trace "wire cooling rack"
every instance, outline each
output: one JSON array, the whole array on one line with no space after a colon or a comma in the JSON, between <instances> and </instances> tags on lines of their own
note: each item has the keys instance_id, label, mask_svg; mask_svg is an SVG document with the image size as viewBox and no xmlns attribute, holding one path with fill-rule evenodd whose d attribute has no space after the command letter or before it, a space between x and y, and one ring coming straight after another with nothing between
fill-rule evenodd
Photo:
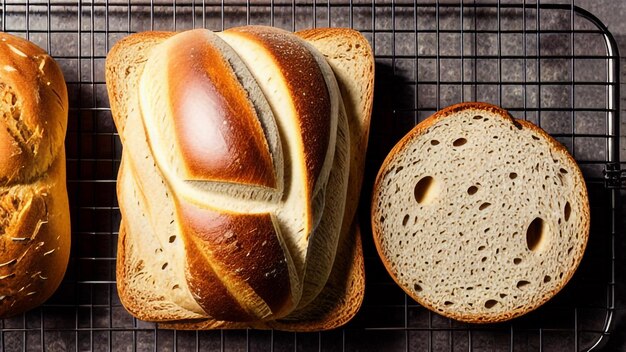
<instances>
[{"instance_id":1,"label":"wire cooling rack","mask_svg":"<svg viewBox=\"0 0 626 352\"><path fill-rule=\"evenodd\" d=\"M68 84L71 108L66 142L73 236L71 258L66 278L56 294L43 307L1 322L0 346L3 351L34 350L61 351L177 351L212 350L239 351L361 350L378 351L575 351L599 348L610 336L614 308L614 252L619 161L618 52L612 36L598 19L570 1L563 3L508 1L455 1L427 2L342 0L327 2L298 1L132 0L25 1L3 0L1 4L1 30L26 37L48 50L61 66ZM396 142L418 122L440 108L462 101L480 100L502 105L516 116L537 123L564 144L580 164L588 184L592 208L592 227L588 248L580 268L568 286L557 297L533 313L506 324L473 325L454 322L427 311L405 295L389 278L372 247L366 201L361 204L367 279L365 302L357 317L343 329L319 333L291 333L249 330L192 332L160 330L153 324L133 319L120 304L115 285L115 257L120 215L115 195L115 181L121 155L121 145L112 121L104 81L104 60L113 43L130 33L146 30L183 30L201 26L215 30L246 24L266 24L293 30L325 26L346 26L361 30L371 43L376 55L376 97L362 199L368 199L374 176L384 156Z\"/></svg>"}]
</instances>

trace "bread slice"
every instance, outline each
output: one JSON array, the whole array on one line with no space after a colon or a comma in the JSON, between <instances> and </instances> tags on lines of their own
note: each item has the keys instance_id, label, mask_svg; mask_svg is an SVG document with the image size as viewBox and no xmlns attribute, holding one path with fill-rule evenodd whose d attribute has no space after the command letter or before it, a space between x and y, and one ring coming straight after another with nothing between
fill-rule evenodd
<instances>
[{"instance_id":1,"label":"bread slice","mask_svg":"<svg viewBox=\"0 0 626 352\"><path fill-rule=\"evenodd\" d=\"M154 320L198 319L203 317L203 311L193 298L186 285L179 281L184 275L184 265L174 265L184 260L182 241L169 240L176 232L175 226L169 218L173 217L173 207L157 214L148 206L146 190L150 190L149 197L155 204L172 205L167 199L169 193L154 162L139 156L134 158L138 164L133 167L142 168L146 177L141 178L142 184L127 175L126 166L132 155L126 155L122 160L118 176L117 193L120 207L129 218L138 230L128 231L127 219L123 218L118 237L118 257L116 269L119 294L123 304L130 312L141 319ZM131 125L129 129L130 133L140 133L143 128L137 98L137 84L141 71L141 65L145 63L152 47L174 34L158 32L136 34L122 39L110 52L107 57L107 85L112 113L120 138L125 142L127 123ZM146 214L130 214L131 209L139 209L142 204L148 210ZM171 291L169 298L153 292L166 292L168 287ZM139 151L143 148L131 148L128 152ZM166 263L172 263L163 270L158 270ZM121 192L127 187L134 192ZM151 223L148 219L155 219L156 223ZM168 246L170 250L165 251L163 246ZM138 253L141 249L146 255Z\"/></svg>"},{"instance_id":2,"label":"bread slice","mask_svg":"<svg viewBox=\"0 0 626 352\"><path fill-rule=\"evenodd\" d=\"M556 294L569 281L582 258L589 232L589 207L586 187L580 169L565 148L539 128L529 122L512 118L506 111L491 105L480 103L463 103L441 110L418 125L394 147L382 165L374 187L372 203L372 225L376 247L388 271L405 292L426 307L448 317L463 321L481 323L504 321L534 310Z\"/></svg>"},{"instance_id":3,"label":"bread slice","mask_svg":"<svg viewBox=\"0 0 626 352\"><path fill-rule=\"evenodd\" d=\"M356 229L352 231L342 231L339 241L338 259L333 266L327 285L311 306L322 307L318 304L321 299L326 306L333 306L331 312L321 312L304 317L297 323L288 322L270 323L278 328L286 330L315 330L331 328L344 323L355 314L362 300L364 282L362 253L360 249L360 238ZM111 105L121 137L127 125L126 117L133 115L133 105L127 100L133 95L126 93L136 91L137 74L141 72L141 68L153 46L167 38L170 33L144 33L128 37L116 45L107 58L107 80L111 98ZM135 287L136 291L129 291L127 284L134 275L133 268L125 263L137 262L137 253L130 250L129 243L136 241L128 238L127 219L123 219L121 228L118 255L118 277L120 297L127 308L140 317L151 320L152 298L149 292L157 289L153 284L165 275L147 275L150 279ZM353 121L359 121L359 130L366 135L359 135L359 140L367 139L367 129L371 107L371 90L369 95L347 97L351 107L358 106L365 114L359 117L347 116ZM187 328L241 328L242 324L204 319L193 324L193 320L187 320L183 324L162 324L162 327ZM362 46L371 68L359 81L366 85L373 86L373 57L366 41L360 35L354 35L348 40ZM162 316L163 320L183 319L192 319L196 318L193 307L184 313L172 311ZM271 326L265 323L244 325L261 328ZM328 47L325 52L332 56L337 47ZM351 85L354 78L347 81L339 81L340 86ZM134 307L146 314L142 316L128 306L130 302ZM358 190L356 195L352 192L350 199L358 199ZM167 231L163 231L159 238L167 238ZM123 165L120 175L120 183L125 172ZM350 69L341 69L344 76L349 77L344 73ZM151 198L154 192L149 187ZM149 227L145 227L143 232L149 231ZM350 134L354 135L351 125ZM344 59L335 59L335 63ZM342 33L334 32L337 36ZM350 179L356 178L351 174ZM314 309L308 308L312 313Z\"/></svg>"},{"instance_id":4,"label":"bread slice","mask_svg":"<svg viewBox=\"0 0 626 352\"><path fill-rule=\"evenodd\" d=\"M350 128L350 174L348 183L347 198L339 243L332 270L325 287L311 303L282 320L275 322L273 326L280 329L288 327L292 330L305 331L312 331L333 329L343 325L357 313L363 301L365 289L365 274L359 222L355 215L359 199L365 163L365 152L368 142L370 121L373 103L374 73L374 57L370 45L364 37L356 31L344 28L316 28L295 33L312 45L323 54L333 70L339 86Z\"/></svg>"}]
</instances>

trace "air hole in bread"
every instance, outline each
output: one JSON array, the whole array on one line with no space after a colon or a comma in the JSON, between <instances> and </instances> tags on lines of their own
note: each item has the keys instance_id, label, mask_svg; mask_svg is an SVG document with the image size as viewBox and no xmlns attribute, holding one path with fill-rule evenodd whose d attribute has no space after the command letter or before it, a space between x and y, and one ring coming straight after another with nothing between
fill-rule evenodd
<instances>
[{"instance_id":1,"label":"air hole in bread","mask_svg":"<svg viewBox=\"0 0 626 352\"><path fill-rule=\"evenodd\" d=\"M540 138L535 135L532 135L532 138L535 140L540 140Z\"/></svg>"},{"instance_id":2,"label":"air hole in bread","mask_svg":"<svg viewBox=\"0 0 626 352\"><path fill-rule=\"evenodd\" d=\"M484 202L486 203L482 203L479 207L479 211L480 209L481 211L487 208L492 204L488 202Z\"/></svg>"},{"instance_id":3,"label":"air hole in bread","mask_svg":"<svg viewBox=\"0 0 626 352\"><path fill-rule=\"evenodd\" d=\"M438 187L437 183L433 177L429 176L425 176L418 181L415 187L414 192L415 200L420 204L427 204L435 198L438 193Z\"/></svg>"},{"instance_id":4,"label":"air hole in bread","mask_svg":"<svg viewBox=\"0 0 626 352\"><path fill-rule=\"evenodd\" d=\"M527 229L526 236L527 244L527 248L532 251L536 252L540 251L543 247L546 240L549 235L549 229L547 225L542 218L536 217L530 224Z\"/></svg>"},{"instance_id":5,"label":"air hole in bread","mask_svg":"<svg viewBox=\"0 0 626 352\"><path fill-rule=\"evenodd\" d=\"M517 121L516 122L514 119L513 124L517 129L522 130L523 128L522 124Z\"/></svg>"},{"instance_id":6,"label":"air hole in bread","mask_svg":"<svg viewBox=\"0 0 626 352\"><path fill-rule=\"evenodd\" d=\"M530 282L525 280L521 280L517 282L516 287L519 289L525 289L530 283Z\"/></svg>"},{"instance_id":7,"label":"air hole in bread","mask_svg":"<svg viewBox=\"0 0 626 352\"><path fill-rule=\"evenodd\" d=\"M419 284L415 283L414 286L414 291L419 292L421 292L423 290L421 286Z\"/></svg>"},{"instance_id":8,"label":"air hole in bread","mask_svg":"<svg viewBox=\"0 0 626 352\"><path fill-rule=\"evenodd\" d=\"M478 247L478 250L481 251L485 249L486 247L483 245L482 245Z\"/></svg>"},{"instance_id":9,"label":"air hole in bread","mask_svg":"<svg viewBox=\"0 0 626 352\"><path fill-rule=\"evenodd\" d=\"M173 290L180 289L180 286L177 284L173 286L172 289Z\"/></svg>"},{"instance_id":10,"label":"air hole in bread","mask_svg":"<svg viewBox=\"0 0 626 352\"><path fill-rule=\"evenodd\" d=\"M458 147L462 146L467 143L467 139L463 138L459 138L452 142L454 147Z\"/></svg>"},{"instance_id":11,"label":"air hole in bread","mask_svg":"<svg viewBox=\"0 0 626 352\"><path fill-rule=\"evenodd\" d=\"M514 258L513 262L515 265L519 265L522 261L522 259L520 258Z\"/></svg>"},{"instance_id":12,"label":"air hole in bread","mask_svg":"<svg viewBox=\"0 0 626 352\"><path fill-rule=\"evenodd\" d=\"M490 299L485 302L485 308L490 309L494 307L498 302L497 300Z\"/></svg>"},{"instance_id":13,"label":"air hole in bread","mask_svg":"<svg viewBox=\"0 0 626 352\"><path fill-rule=\"evenodd\" d=\"M481 262L485 262L487 259L487 257L482 257L481 260Z\"/></svg>"},{"instance_id":14,"label":"air hole in bread","mask_svg":"<svg viewBox=\"0 0 626 352\"><path fill-rule=\"evenodd\" d=\"M513 172L512 172L509 174L509 178L512 179L518 178L516 177L518 176L517 173Z\"/></svg>"},{"instance_id":15,"label":"air hole in bread","mask_svg":"<svg viewBox=\"0 0 626 352\"><path fill-rule=\"evenodd\" d=\"M450 306L454 304L454 302L449 301L445 301L444 304L446 306Z\"/></svg>"},{"instance_id":16,"label":"air hole in bread","mask_svg":"<svg viewBox=\"0 0 626 352\"><path fill-rule=\"evenodd\" d=\"M478 192L478 187L474 186L470 186L467 191L467 192L469 195L473 195Z\"/></svg>"},{"instance_id":17,"label":"air hole in bread","mask_svg":"<svg viewBox=\"0 0 626 352\"><path fill-rule=\"evenodd\" d=\"M499 294L500 298L504 298L508 296L507 294L501 293Z\"/></svg>"},{"instance_id":18,"label":"air hole in bread","mask_svg":"<svg viewBox=\"0 0 626 352\"><path fill-rule=\"evenodd\" d=\"M566 222L569 220L571 213L571 206L569 202L566 202L564 210L564 218Z\"/></svg>"},{"instance_id":19,"label":"air hole in bread","mask_svg":"<svg viewBox=\"0 0 626 352\"><path fill-rule=\"evenodd\" d=\"M476 115L472 118L475 120L479 120L483 118L484 117L480 115Z\"/></svg>"},{"instance_id":20,"label":"air hole in bread","mask_svg":"<svg viewBox=\"0 0 626 352\"><path fill-rule=\"evenodd\" d=\"M406 225L409 219L409 215L407 214L406 214L403 219L402 224L403 226L407 226Z\"/></svg>"},{"instance_id":21,"label":"air hole in bread","mask_svg":"<svg viewBox=\"0 0 626 352\"><path fill-rule=\"evenodd\" d=\"M551 281L551 277L549 275L545 275L547 276L544 276L543 282L546 283L550 282Z\"/></svg>"},{"instance_id":22,"label":"air hole in bread","mask_svg":"<svg viewBox=\"0 0 626 352\"><path fill-rule=\"evenodd\" d=\"M434 146L439 144L441 143L437 140L431 140L430 144L431 142L431 146L432 145Z\"/></svg>"},{"instance_id":23,"label":"air hole in bread","mask_svg":"<svg viewBox=\"0 0 626 352\"><path fill-rule=\"evenodd\" d=\"M169 237L169 243L173 243L176 239L176 235L173 235Z\"/></svg>"},{"instance_id":24,"label":"air hole in bread","mask_svg":"<svg viewBox=\"0 0 626 352\"><path fill-rule=\"evenodd\" d=\"M566 169L562 168L561 167L559 171L564 174L567 174L568 172Z\"/></svg>"},{"instance_id":25,"label":"air hole in bread","mask_svg":"<svg viewBox=\"0 0 626 352\"><path fill-rule=\"evenodd\" d=\"M162 265L162 270L165 270L167 268L168 264L167 262Z\"/></svg>"}]
</instances>

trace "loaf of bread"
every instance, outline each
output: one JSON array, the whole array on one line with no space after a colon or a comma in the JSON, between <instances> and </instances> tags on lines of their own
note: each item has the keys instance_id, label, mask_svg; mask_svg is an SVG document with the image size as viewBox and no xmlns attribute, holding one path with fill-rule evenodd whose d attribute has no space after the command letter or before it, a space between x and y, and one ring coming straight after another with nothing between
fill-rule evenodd
<instances>
[{"instance_id":1,"label":"loaf of bread","mask_svg":"<svg viewBox=\"0 0 626 352\"><path fill-rule=\"evenodd\" d=\"M203 29L177 33L149 32L132 35L117 43L107 57L106 77L113 116L125 149L118 177L118 197L123 217L118 248L117 282L121 301L132 314L144 320L163 322L163 327L196 329L251 327L302 331L328 329L343 324L355 314L363 298L363 262L358 228L353 225L364 163L357 149L366 147L373 92L373 57L367 41L357 32L349 30L316 30L295 34L269 27L247 26L216 33Z\"/></svg>"},{"instance_id":2,"label":"loaf of bread","mask_svg":"<svg viewBox=\"0 0 626 352\"><path fill-rule=\"evenodd\" d=\"M62 280L69 259L70 239L70 222L68 200L66 188L64 143L68 113L67 91L62 73L54 60L41 49L27 40L0 32L0 93L2 98L0 128L0 312L2 318L20 313L39 305L51 296Z\"/></svg>"},{"instance_id":3,"label":"loaf of bread","mask_svg":"<svg viewBox=\"0 0 626 352\"><path fill-rule=\"evenodd\" d=\"M498 107L481 103L463 103L443 109L419 124L394 147L382 165L373 190L371 220L376 247L388 271L405 292L425 307L448 317L468 322L483 323L504 321L536 309L562 289L572 276L582 258L589 232L589 207L586 186L577 164L564 147L531 122L515 119Z\"/></svg>"}]
</instances>

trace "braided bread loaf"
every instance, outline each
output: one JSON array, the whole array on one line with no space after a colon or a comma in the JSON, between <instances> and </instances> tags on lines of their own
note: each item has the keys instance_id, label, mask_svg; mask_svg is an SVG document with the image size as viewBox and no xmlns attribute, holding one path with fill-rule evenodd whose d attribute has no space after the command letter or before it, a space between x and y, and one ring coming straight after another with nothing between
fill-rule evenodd
<instances>
[{"instance_id":1,"label":"braided bread loaf","mask_svg":"<svg viewBox=\"0 0 626 352\"><path fill-rule=\"evenodd\" d=\"M351 40L358 42L355 52L364 57L369 69L362 79L370 86L349 97L349 111L358 110L358 117L349 118L333 69L315 46L291 33L268 27L248 26L216 33L206 30L194 30L177 34L153 32L134 35L117 44L107 58L107 82L114 117L125 149L118 179L118 197L123 216L118 253L118 288L123 304L133 314L148 321L177 322L176 328L259 327L306 330L328 328L344 322L316 311L316 322L299 327L285 322L309 310L319 297L329 298L323 292L333 277L353 271L350 265L341 265L342 273L334 273L335 254L346 246L349 259L360 253L356 265L363 262L360 250L354 252L356 233L350 231L356 207L351 204L346 214L346 198L355 203L359 192L348 183L360 184L360 177L350 171L363 169L351 164L351 137L361 144L368 127L350 125L360 119L368 126L374 63L367 42L357 33L349 30ZM346 299L334 299L339 306L359 306L363 295L345 287L332 288ZM362 269L356 281L362 286Z\"/></svg>"}]
</instances>

